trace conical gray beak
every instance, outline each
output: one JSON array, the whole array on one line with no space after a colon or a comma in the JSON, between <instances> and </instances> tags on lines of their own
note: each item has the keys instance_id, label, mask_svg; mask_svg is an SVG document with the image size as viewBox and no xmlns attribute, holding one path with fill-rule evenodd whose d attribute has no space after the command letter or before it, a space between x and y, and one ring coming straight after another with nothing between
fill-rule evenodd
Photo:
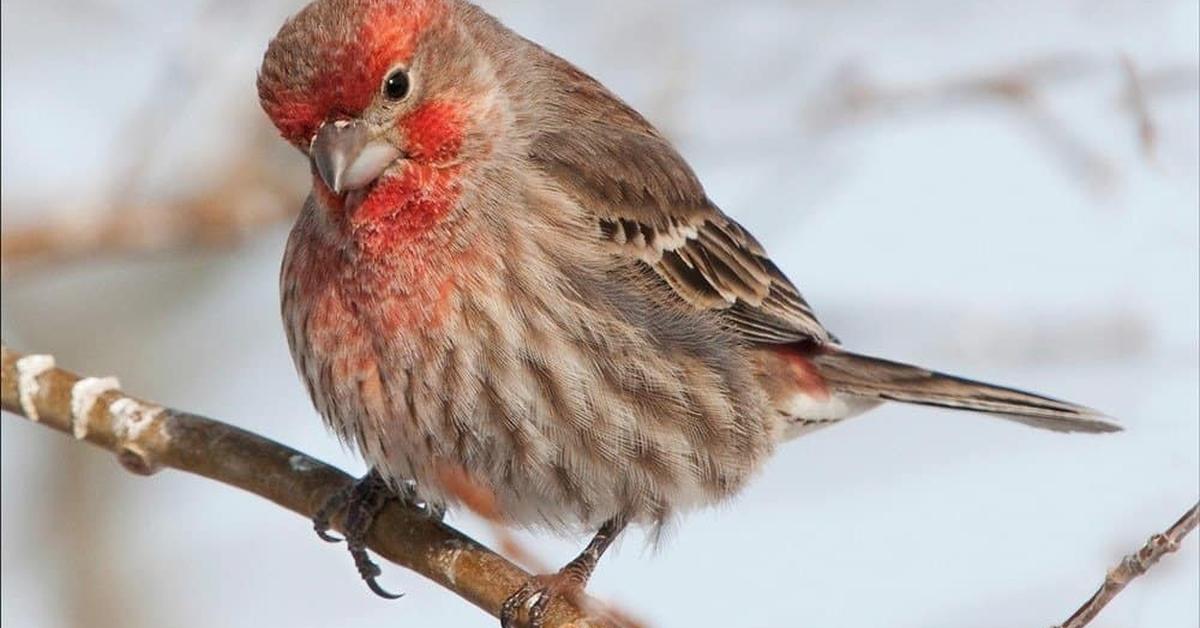
<instances>
[{"instance_id":1,"label":"conical gray beak","mask_svg":"<svg viewBox=\"0 0 1200 628\"><path fill-rule=\"evenodd\" d=\"M403 154L389 142L380 138L373 138L368 126L360 121L339 120L323 124L312 142L311 155L318 174L335 195L368 186Z\"/></svg>"}]
</instances>

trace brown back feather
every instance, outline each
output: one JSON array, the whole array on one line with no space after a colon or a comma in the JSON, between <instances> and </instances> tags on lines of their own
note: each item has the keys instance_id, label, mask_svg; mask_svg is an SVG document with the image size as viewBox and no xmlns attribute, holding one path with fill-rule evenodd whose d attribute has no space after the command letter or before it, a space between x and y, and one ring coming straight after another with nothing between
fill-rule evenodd
<instances>
[{"instance_id":1,"label":"brown back feather","mask_svg":"<svg viewBox=\"0 0 1200 628\"><path fill-rule=\"evenodd\" d=\"M535 59L528 88L537 91L536 102L529 110L539 112L534 135L529 138L528 158L588 212L600 244L612 252L653 270L665 291L696 309L716 314L723 326L745 342L779 344L799 341L834 342L796 288L769 258L760 243L709 199L693 171L669 142L643 117L592 78L564 60L527 41Z\"/></svg>"}]
</instances>

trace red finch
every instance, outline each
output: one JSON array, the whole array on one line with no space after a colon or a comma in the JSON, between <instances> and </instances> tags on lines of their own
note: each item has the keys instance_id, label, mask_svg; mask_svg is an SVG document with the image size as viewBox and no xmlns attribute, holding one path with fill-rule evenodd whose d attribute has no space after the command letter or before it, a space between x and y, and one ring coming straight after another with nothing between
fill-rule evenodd
<instances>
[{"instance_id":1,"label":"red finch","mask_svg":"<svg viewBox=\"0 0 1200 628\"><path fill-rule=\"evenodd\" d=\"M283 318L295 363L319 412L334 431L367 459L374 472L317 518L323 533L329 511L348 508L348 541L364 576L373 584L377 569L362 552L362 537L382 499L395 493L437 511L458 501L445 470L458 470L491 493L503 519L516 525L600 532L584 552L556 575L538 577L512 595L500 614L507 625L524 609L536 625L552 594L578 594L604 550L628 523L659 526L677 513L728 498L742 489L779 443L891 401L969 410L1057 431L1107 432L1119 429L1090 408L849 352L819 323L810 307L757 241L710 200L691 168L652 125L594 79L463 0L317 0L286 22L267 50L257 82L262 106L283 136L311 159L313 190L289 238L281 279Z\"/></svg>"}]
</instances>

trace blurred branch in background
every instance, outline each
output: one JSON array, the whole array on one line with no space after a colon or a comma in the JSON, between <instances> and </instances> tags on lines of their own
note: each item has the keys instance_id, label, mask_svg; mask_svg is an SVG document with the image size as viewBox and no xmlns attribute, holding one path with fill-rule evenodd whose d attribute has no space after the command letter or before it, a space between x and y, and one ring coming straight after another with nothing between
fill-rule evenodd
<instances>
[{"instance_id":1,"label":"blurred branch in background","mask_svg":"<svg viewBox=\"0 0 1200 628\"><path fill-rule=\"evenodd\" d=\"M1083 628L1134 579L1144 574L1165 555L1176 551L1184 538L1195 529L1200 518L1200 504L1196 504L1165 532L1153 535L1140 550L1123 558L1120 563L1107 574L1103 583L1096 593L1065 622L1056 628Z\"/></svg>"},{"instance_id":2,"label":"blurred branch in background","mask_svg":"<svg viewBox=\"0 0 1200 628\"><path fill-rule=\"evenodd\" d=\"M22 213L49 217L37 224L6 226L0 237L0 261L4 276L9 277L16 272L75 261L121 256L229 247L262 230L281 223L295 215L302 205L303 197L295 181L287 177L269 153L274 147L274 138L263 135L259 140L248 143L241 154L231 160L214 186L175 200L136 202L128 206L111 202L99 207L40 208Z\"/></svg>"},{"instance_id":3,"label":"blurred branch in background","mask_svg":"<svg viewBox=\"0 0 1200 628\"><path fill-rule=\"evenodd\" d=\"M1104 191L1112 185L1117 169L1112 160L1088 142L1049 106L1046 96L1051 89L1075 82L1097 79L1119 70L1124 84L1116 104L1132 117L1138 140L1146 160L1154 164L1159 133L1149 105L1151 99L1179 93L1190 93L1200 89L1196 65L1177 65L1144 70L1137 67L1129 55L1121 54L1113 61L1078 55L1050 56L990 71L923 83L887 85L876 80L856 64L847 64L835 75L828 97L815 103L809 112L811 124L820 131L869 117L941 110L967 104L1000 104L1009 107L1025 121L1062 163L1066 171L1094 191Z\"/></svg>"},{"instance_id":4,"label":"blurred branch in background","mask_svg":"<svg viewBox=\"0 0 1200 628\"><path fill-rule=\"evenodd\" d=\"M1155 162L1159 136L1158 128L1150 113L1143 79L1138 69L1129 55L1123 53L1120 57L1122 68L1126 76L1125 103L1134 116L1137 123L1138 137L1146 160L1151 163Z\"/></svg>"},{"instance_id":5,"label":"blurred branch in background","mask_svg":"<svg viewBox=\"0 0 1200 628\"><path fill-rule=\"evenodd\" d=\"M201 476L244 489L309 518L332 495L352 483L351 476L293 449L221 422L165 408L124 395L114 378L82 378L55 367L52 356L19 354L0 346L0 408L113 452L127 469L146 476L165 466ZM496 617L505 599L531 577L525 571L461 533L421 513L392 502L379 515L369 535L368 546L382 557L420 573ZM576 606L556 598L546 612L546 627L609 626L611 622L588 617ZM341 530L340 516L334 526Z\"/></svg>"},{"instance_id":6,"label":"blurred branch in background","mask_svg":"<svg viewBox=\"0 0 1200 628\"><path fill-rule=\"evenodd\" d=\"M225 41L212 35L227 29L230 23L248 18L241 4L214 0L200 0L186 29L177 36L146 92L147 96L122 116L119 146L111 152L112 180L97 200L75 203L54 198L37 200L12 214L43 217L33 224L6 224L0 242L0 273L5 279L21 271L81 260L231 247L254 234L293 217L301 209L305 179L296 179L303 170L280 158L284 149L243 88L221 96L229 115L222 130L235 138L217 173L187 172L183 178L172 182L171 191L146 199L146 184L164 157L164 138L190 118L188 108L204 89L223 94L219 44ZM296 5L292 0L274 0L275 4ZM187 187L200 181L198 189Z\"/></svg>"}]
</instances>

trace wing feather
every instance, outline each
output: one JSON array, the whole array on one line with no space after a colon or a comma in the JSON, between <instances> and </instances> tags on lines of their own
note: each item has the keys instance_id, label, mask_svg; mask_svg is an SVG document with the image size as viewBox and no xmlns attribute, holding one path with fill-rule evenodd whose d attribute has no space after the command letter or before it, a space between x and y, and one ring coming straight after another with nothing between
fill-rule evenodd
<instances>
[{"instance_id":1,"label":"wing feather","mask_svg":"<svg viewBox=\"0 0 1200 628\"><path fill-rule=\"evenodd\" d=\"M597 238L611 250L650 267L677 297L696 308L714 311L726 327L746 340L758 343L787 343L805 340L836 342L817 319L797 289L778 268L755 238L711 202L688 164L652 125L595 81L563 60L547 54L545 70L554 78L540 110L551 112L529 144L529 158L560 188L575 199L595 223Z\"/></svg>"}]
</instances>

